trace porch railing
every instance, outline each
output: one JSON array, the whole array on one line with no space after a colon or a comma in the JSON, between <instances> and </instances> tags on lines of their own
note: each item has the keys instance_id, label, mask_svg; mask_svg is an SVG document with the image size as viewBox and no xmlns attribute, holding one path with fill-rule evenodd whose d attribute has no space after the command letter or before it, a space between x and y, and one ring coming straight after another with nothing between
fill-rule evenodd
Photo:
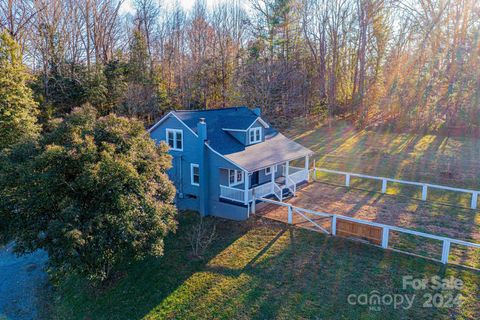
<instances>
[{"instance_id":1,"label":"porch railing","mask_svg":"<svg viewBox=\"0 0 480 320\"><path fill-rule=\"evenodd\" d=\"M226 186L222 185L220 185L220 197L234 201L245 203L245 192L244 190Z\"/></svg>"},{"instance_id":2,"label":"porch railing","mask_svg":"<svg viewBox=\"0 0 480 320\"><path fill-rule=\"evenodd\" d=\"M281 202L283 199L283 188L274 182L268 182L248 190L247 202L253 201L253 196L255 193L255 198L263 198L274 194ZM289 174L285 181L285 187L289 189L295 196L297 185L304 181L308 181L309 171L303 168L289 167ZM246 204L245 200L245 190L243 189L220 185L220 197L226 199Z\"/></svg>"},{"instance_id":3,"label":"porch railing","mask_svg":"<svg viewBox=\"0 0 480 320\"><path fill-rule=\"evenodd\" d=\"M292 166L289 166L289 175L291 175L300 171L305 170L305 168L296 167ZM286 174L286 165L281 165L282 174L285 176Z\"/></svg>"},{"instance_id":4,"label":"porch railing","mask_svg":"<svg viewBox=\"0 0 480 320\"><path fill-rule=\"evenodd\" d=\"M297 184L304 181L308 181L309 172L307 169L303 169L301 170L300 170L290 174L289 175L288 177L296 184Z\"/></svg>"},{"instance_id":5,"label":"porch railing","mask_svg":"<svg viewBox=\"0 0 480 320\"><path fill-rule=\"evenodd\" d=\"M283 200L283 191L275 182L273 185L273 191L276 197L282 202Z\"/></svg>"},{"instance_id":6,"label":"porch railing","mask_svg":"<svg viewBox=\"0 0 480 320\"><path fill-rule=\"evenodd\" d=\"M294 196L296 193L296 184L290 176L289 175L286 179L286 186L293 194Z\"/></svg>"},{"instance_id":7,"label":"porch railing","mask_svg":"<svg viewBox=\"0 0 480 320\"><path fill-rule=\"evenodd\" d=\"M220 185L220 197L230 200L238 202L245 203L245 190L237 188L230 187L222 185ZM255 193L255 197L264 197L274 193L273 189L273 185L277 185L275 183L269 182L248 190L248 201L252 201L253 197L253 193Z\"/></svg>"},{"instance_id":8,"label":"porch railing","mask_svg":"<svg viewBox=\"0 0 480 320\"><path fill-rule=\"evenodd\" d=\"M267 196L273 193L274 183L270 182L263 184L254 188L250 190L249 200L250 202L253 198L253 193L255 193L255 197L258 197L260 194L263 197Z\"/></svg>"}]
</instances>

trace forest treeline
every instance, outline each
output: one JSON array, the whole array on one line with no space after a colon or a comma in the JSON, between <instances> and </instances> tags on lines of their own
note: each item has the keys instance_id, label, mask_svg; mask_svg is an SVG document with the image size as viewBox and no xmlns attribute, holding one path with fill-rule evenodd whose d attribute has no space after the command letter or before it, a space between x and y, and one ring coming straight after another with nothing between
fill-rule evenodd
<instances>
[{"instance_id":1,"label":"forest treeline","mask_svg":"<svg viewBox=\"0 0 480 320\"><path fill-rule=\"evenodd\" d=\"M126 2L122 0L2 0L0 4L0 27L9 32L21 46L25 64L33 75L31 85L43 119L62 116L78 106L89 103L101 114L115 113L140 118L150 125L169 109L210 109L238 105L261 106L266 114L279 119L294 115L315 119L340 115L350 117L362 126L392 124L403 129L457 130L476 133L480 127L479 101L480 97L480 2L473 0L238 0L209 3L198 1L187 11L177 1L135 0Z\"/></svg>"}]
</instances>

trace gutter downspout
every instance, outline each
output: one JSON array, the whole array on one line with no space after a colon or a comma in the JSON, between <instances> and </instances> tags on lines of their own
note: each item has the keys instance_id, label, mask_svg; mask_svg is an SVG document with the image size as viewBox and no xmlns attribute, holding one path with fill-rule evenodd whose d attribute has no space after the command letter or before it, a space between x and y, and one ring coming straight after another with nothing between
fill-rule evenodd
<instances>
[{"instance_id":1,"label":"gutter downspout","mask_svg":"<svg viewBox=\"0 0 480 320\"><path fill-rule=\"evenodd\" d=\"M202 217L208 215L207 201L208 193L208 186L207 165L207 161L206 157L207 153L206 149L207 133L207 125L204 118L200 118L200 120L197 126L197 130L199 141L200 154L199 155L199 172L200 176L199 187L199 212Z\"/></svg>"}]
</instances>

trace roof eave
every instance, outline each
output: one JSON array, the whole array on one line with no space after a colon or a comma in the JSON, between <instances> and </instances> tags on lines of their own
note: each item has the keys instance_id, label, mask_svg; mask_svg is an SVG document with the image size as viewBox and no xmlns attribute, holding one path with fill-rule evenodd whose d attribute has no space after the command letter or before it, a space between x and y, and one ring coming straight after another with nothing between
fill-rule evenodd
<instances>
[{"instance_id":1,"label":"roof eave","mask_svg":"<svg viewBox=\"0 0 480 320\"><path fill-rule=\"evenodd\" d=\"M305 149L309 151L307 151L301 155L299 157L298 153L296 156L279 161L272 162L267 165L259 166L252 166L243 164L243 166L240 165L232 159L229 158L228 155L222 156L227 159L249 173L252 173L266 168L284 163L288 161L293 161L301 158L307 156L313 155L315 153L310 150L306 148ZM252 163L256 163L253 160Z\"/></svg>"},{"instance_id":2,"label":"roof eave","mask_svg":"<svg viewBox=\"0 0 480 320\"><path fill-rule=\"evenodd\" d=\"M192 128L191 128L175 114L174 111L171 111L163 117L149 129L148 128L147 132L150 133L156 129L162 123L171 116L175 117L179 122L183 125L193 134L197 137L198 137L198 134L193 131Z\"/></svg>"}]
</instances>

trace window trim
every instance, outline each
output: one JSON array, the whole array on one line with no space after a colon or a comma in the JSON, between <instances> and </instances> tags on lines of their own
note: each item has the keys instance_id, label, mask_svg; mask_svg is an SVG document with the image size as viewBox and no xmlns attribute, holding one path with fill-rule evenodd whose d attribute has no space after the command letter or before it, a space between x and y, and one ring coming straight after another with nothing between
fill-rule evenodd
<instances>
[{"instance_id":1,"label":"window trim","mask_svg":"<svg viewBox=\"0 0 480 320\"><path fill-rule=\"evenodd\" d=\"M258 143L262 141L262 127L255 127L248 130L248 138L249 144L253 144ZM259 133L259 137L258 141L256 138L257 134L258 131ZM252 134L253 132L253 137L254 139L252 141Z\"/></svg>"},{"instance_id":2,"label":"window trim","mask_svg":"<svg viewBox=\"0 0 480 320\"><path fill-rule=\"evenodd\" d=\"M170 148L170 150L177 151L183 151L184 141L183 137L184 137L183 133L183 129L180 129L166 128L166 133L165 140L167 144ZM168 136L170 132L172 132L174 136L174 147L170 147L169 142L169 138ZM176 134L179 133L181 134L181 148L177 148L177 139Z\"/></svg>"},{"instance_id":3,"label":"window trim","mask_svg":"<svg viewBox=\"0 0 480 320\"><path fill-rule=\"evenodd\" d=\"M271 170L272 166L268 166L270 167L267 167L263 170L265 170L265 175L271 175ZM274 173L277 173L278 171L278 165L274 165L273 168L274 166ZM266 171L268 170L269 172Z\"/></svg>"},{"instance_id":4,"label":"window trim","mask_svg":"<svg viewBox=\"0 0 480 320\"><path fill-rule=\"evenodd\" d=\"M228 181L229 187L235 186L240 184L244 183L245 179L245 175L243 170L229 169L228 170ZM234 181L232 184L230 180L231 172L234 172ZM241 180L238 180L238 173L241 173Z\"/></svg>"},{"instance_id":5,"label":"window trim","mask_svg":"<svg viewBox=\"0 0 480 320\"><path fill-rule=\"evenodd\" d=\"M199 165L194 163L191 163L190 168L191 169L190 171L191 185L195 186L199 186L200 185L200 172ZM199 182L197 183L194 182L194 168L198 168L198 180Z\"/></svg>"}]
</instances>

